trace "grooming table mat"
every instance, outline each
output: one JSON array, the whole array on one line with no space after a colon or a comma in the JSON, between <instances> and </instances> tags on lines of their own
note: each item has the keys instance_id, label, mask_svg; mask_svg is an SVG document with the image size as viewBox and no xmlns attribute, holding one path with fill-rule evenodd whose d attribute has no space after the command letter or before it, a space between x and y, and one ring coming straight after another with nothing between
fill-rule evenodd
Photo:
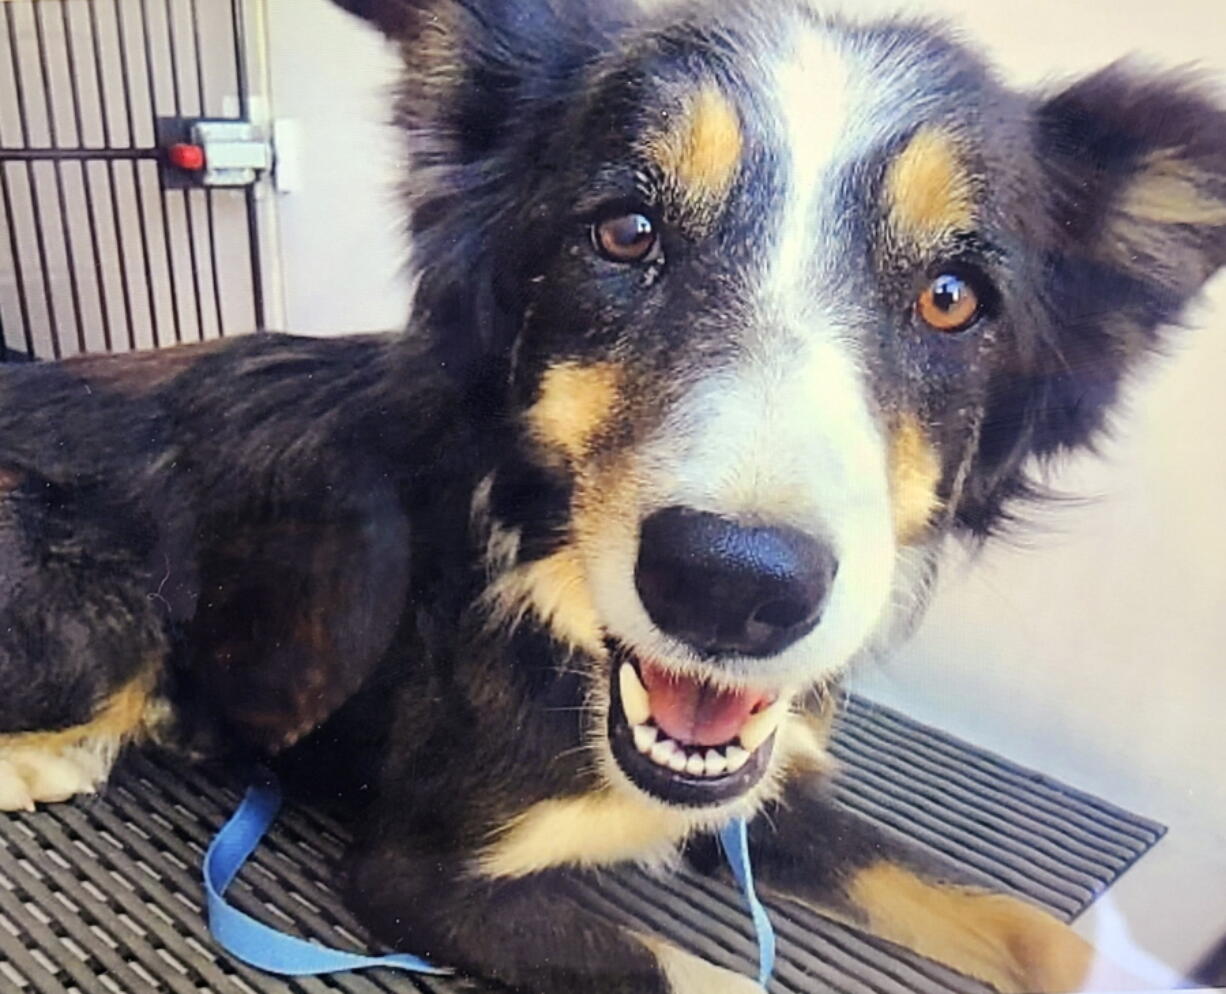
<instances>
[{"instance_id":1,"label":"grooming table mat","mask_svg":"<svg viewBox=\"0 0 1226 994\"><path fill-rule=\"evenodd\" d=\"M419 978L385 970L283 981L251 969L224 956L210 940L203 912L200 865L204 847L238 802L242 787L216 773L186 769L146 755L132 755L120 766L102 797L85 797L31 814L0 816L0 989L45 994L162 991L180 994L256 992L431 992L455 994L485 989L470 982ZM859 698L848 699L831 747L843 767L836 788L845 804L934 850L1001 888L1027 896L1065 919L1073 918L1160 838L1164 827ZM361 931L330 889L344 843L344 829L311 809L290 806L230 891L234 904L276 926L343 947L364 948ZM916 994L954 991L978 994L987 988L919 958L788 904L771 906L781 950L771 994ZM662 881L630 870L607 875L590 900L612 917L644 924L715 962L753 974L757 957L751 928L734 889L687 872Z\"/></svg>"}]
</instances>

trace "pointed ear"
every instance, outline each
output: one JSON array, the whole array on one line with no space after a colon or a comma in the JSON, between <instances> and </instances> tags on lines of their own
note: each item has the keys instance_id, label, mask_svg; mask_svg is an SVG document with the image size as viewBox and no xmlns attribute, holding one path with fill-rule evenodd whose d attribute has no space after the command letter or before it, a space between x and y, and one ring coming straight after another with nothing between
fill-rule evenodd
<instances>
[{"instance_id":1,"label":"pointed ear","mask_svg":"<svg viewBox=\"0 0 1226 994\"><path fill-rule=\"evenodd\" d=\"M520 219L542 172L540 163L561 140L559 124L579 91L578 75L601 47L622 0L589 4L581 0L336 0L342 6L374 23L399 46L404 62L393 121L405 135L408 168L404 182L413 272L417 276L413 322L429 329L448 369L460 373L488 357L507 350L517 324L518 272L531 261L520 231Z\"/></svg>"},{"instance_id":2,"label":"pointed ear","mask_svg":"<svg viewBox=\"0 0 1226 994\"><path fill-rule=\"evenodd\" d=\"M420 16L423 9L429 5L419 0L333 0L342 8L366 20L392 38L402 38L409 32L412 21Z\"/></svg>"},{"instance_id":3,"label":"pointed ear","mask_svg":"<svg viewBox=\"0 0 1226 994\"><path fill-rule=\"evenodd\" d=\"M1038 453L1089 443L1123 380L1146 354L1160 346L1163 326L1175 320L1212 275L1226 264L1226 111L1197 79L1185 74L1151 74L1123 62L1092 75L1042 103L1037 114L1037 149L1049 188L1054 243L1049 256L1046 295L1053 331L1051 362L1045 365Z\"/></svg>"},{"instance_id":4,"label":"pointed ear","mask_svg":"<svg viewBox=\"0 0 1226 994\"><path fill-rule=\"evenodd\" d=\"M1152 74L1120 62L1078 83L1041 105L1038 115L1039 152L1054 184L1056 220L1068 237L1067 251L1098 261L1167 294L1176 310L1226 261L1226 108L1211 96L1207 86L1188 73ZM1168 312L1152 316L1159 321L1174 315Z\"/></svg>"},{"instance_id":5,"label":"pointed ear","mask_svg":"<svg viewBox=\"0 0 1226 994\"><path fill-rule=\"evenodd\" d=\"M1170 325L1226 260L1226 107L1202 81L1187 73L1152 73L1125 62L1110 66L1037 103L1033 119L1033 149L1038 160L1040 184L1031 201L1048 233L1033 250L1039 288L1027 324L1035 339L1023 357L994 382L980 437L980 473L958 514L963 525L980 535L994 530L1011 501L1042 493L1026 476L1026 459L1093 445L1128 376L1161 347Z\"/></svg>"}]
</instances>

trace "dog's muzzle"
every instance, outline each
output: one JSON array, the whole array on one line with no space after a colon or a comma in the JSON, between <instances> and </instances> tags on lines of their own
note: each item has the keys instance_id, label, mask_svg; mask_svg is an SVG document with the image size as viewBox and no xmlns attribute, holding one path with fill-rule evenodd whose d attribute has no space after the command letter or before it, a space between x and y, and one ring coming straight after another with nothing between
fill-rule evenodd
<instances>
[{"instance_id":1,"label":"dog's muzzle","mask_svg":"<svg viewBox=\"0 0 1226 994\"><path fill-rule=\"evenodd\" d=\"M608 731L616 761L631 781L646 792L675 805L708 806L729 802L755 786L768 770L776 733L788 710L789 695L730 680L720 667L724 658L749 659L764 659L780 653L814 628L820 620L838 566L832 551L820 540L790 527L742 524L730 518L682 507L671 507L651 514L643 524L634 581L644 607L658 629L685 645L703 660L697 676L693 665L681 668L638 655L633 648L614 639L609 640L612 689Z\"/></svg>"}]
</instances>

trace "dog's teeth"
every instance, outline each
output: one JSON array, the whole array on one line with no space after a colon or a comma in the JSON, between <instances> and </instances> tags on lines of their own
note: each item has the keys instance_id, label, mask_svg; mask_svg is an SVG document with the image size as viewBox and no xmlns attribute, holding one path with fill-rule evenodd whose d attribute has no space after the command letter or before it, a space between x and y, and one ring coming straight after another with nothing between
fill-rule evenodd
<instances>
[{"instance_id":1,"label":"dog's teeth","mask_svg":"<svg viewBox=\"0 0 1226 994\"><path fill-rule=\"evenodd\" d=\"M703 756L698 753L693 753L688 758L686 762L685 771L692 776L701 776L705 775L705 762Z\"/></svg>"},{"instance_id":2,"label":"dog's teeth","mask_svg":"<svg viewBox=\"0 0 1226 994\"><path fill-rule=\"evenodd\" d=\"M619 689L624 713L631 727L642 725L647 722L651 716L649 696L632 665L624 662L619 671Z\"/></svg>"},{"instance_id":3,"label":"dog's teeth","mask_svg":"<svg viewBox=\"0 0 1226 994\"><path fill-rule=\"evenodd\" d=\"M676 744L671 739L663 738L656 742L651 748L649 755L652 761L658 765L668 767L671 759L678 751Z\"/></svg>"},{"instance_id":4,"label":"dog's teeth","mask_svg":"<svg viewBox=\"0 0 1226 994\"><path fill-rule=\"evenodd\" d=\"M734 773L741 769L746 763L750 757L750 753L744 749L736 745L730 745L725 750L727 769L728 773Z\"/></svg>"},{"instance_id":5,"label":"dog's teeth","mask_svg":"<svg viewBox=\"0 0 1226 994\"><path fill-rule=\"evenodd\" d=\"M750 717L739 733L740 746L751 753L758 748L775 732L787 711L788 705L786 700L782 698L769 707Z\"/></svg>"},{"instance_id":6,"label":"dog's teeth","mask_svg":"<svg viewBox=\"0 0 1226 994\"><path fill-rule=\"evenodd\" d=\"M640 753L649 754L656 743L659 733L656 727L643 724L633 726L633 735L635 746Z\"/></svg>"},{"instance_id":7,"label":"dog's teeth","mask_svg":"<svg viewBox=\"0 0 1226 994\"><path fill-rule=\"evenodd\" d=\"M705 755L704 767L706 776L712 777L721 775L727 771L728 764L724 754L714 749L708 749Z\"/></svg>"},{"instance_id":8,"label":"dog's teeth","mask_svg":"<svg viewBox=\"0 0 1226 994\"><path fill-rule=\"evenodd\" d=\"M679 773L686 770L688 761L684 752L680 748L675 748L668 761L668 767L675 772Z\"/></svg>"}]
</instances>

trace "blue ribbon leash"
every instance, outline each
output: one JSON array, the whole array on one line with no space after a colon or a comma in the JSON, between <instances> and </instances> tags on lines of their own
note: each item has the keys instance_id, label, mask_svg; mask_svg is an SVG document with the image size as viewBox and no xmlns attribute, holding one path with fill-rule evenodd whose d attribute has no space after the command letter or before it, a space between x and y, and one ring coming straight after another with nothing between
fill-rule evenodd
<instances>
[{"instance_id":1,"label":"blue ribbon leash","mask_svg":"<svg viewBox=\"0 0 1226 994\"><path fill-rule=\"evenodd\" d=\"M317 975L380 966L424 974L445 975L453 972L408 954L368 956L326 947L279 931L238 910L225 900L224 894L242 866L255 850L275 818L281 805L281 790L272 774L261 774L257 782L250 787L239 807L214 838L204 857L203 874L210 931L220 945L237 958L264 971L291 976Z\"/></svg>"},{"instance_id":2,"label":"blue ribbon leash","mask_svg":"<svg viewBox=\"0 0 1226 994\"><path fill-rule=\"evenodd\" d=\"M225 900L225 892L265 835L281 807L281 790L272 773L260 773L236 811L215 836L204 857L203 874L210 931L221 946L236 958L267 972L291 976L319 975L379 966L432 975L447 975L453 972L406 953L368 956L331 948L279 931L236 909ZM775 936L769 919L755 892L745 820L735 819L719 832L720 843L732 873L741 890L753 920L759 949L759 982L764 988L772 974L775 956Z\"/></svg>"},{"instance_id":3,"label":"blue ribbon leash","mask_svg":"<svg viewBox=\"0 0 1226 994\"><path fill-rule=\"evenodd\" d=\"M730 869L740 889L751 916L756 935L759 953L759 967L758 982L765 989L773 972L776 952L776 940L772 924L766 910L757 897L748 845L747 823L742 817L729 822L719 833L720 843Z\"/></svg>"}]
</instances>

